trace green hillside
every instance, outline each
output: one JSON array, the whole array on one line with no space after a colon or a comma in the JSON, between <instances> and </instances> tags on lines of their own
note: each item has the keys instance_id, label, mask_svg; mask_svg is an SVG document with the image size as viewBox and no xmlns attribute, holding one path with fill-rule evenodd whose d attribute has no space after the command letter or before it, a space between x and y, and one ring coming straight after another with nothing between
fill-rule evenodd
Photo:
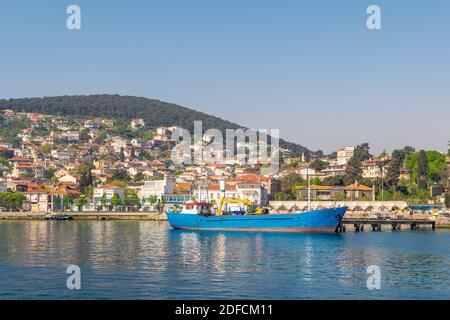
<instances>
[{"instance_id":1,"label":"green hillside","mask_svg":"<svg viewBox=\"0 0 450 320\"><path fill-rule=\"evenodd\" d=\"M37 98L31 98L0 100L0 109L11 109L24 112L32 112L55 115L99 117L114 118L126 120L134 118L143 118L149 127L168 126L180 126L188 129L192 131L195 119L203 121L203 129L216 128L220 130L242 128L243 126L200 112L174 104L141 97L113 95L90 95L88 96L64 96ZM293 154L298 156L304 151L306 155L313 154L310 150L300 145L280 140L280 146L291 150Z\"/></svg>"}]
</instances>

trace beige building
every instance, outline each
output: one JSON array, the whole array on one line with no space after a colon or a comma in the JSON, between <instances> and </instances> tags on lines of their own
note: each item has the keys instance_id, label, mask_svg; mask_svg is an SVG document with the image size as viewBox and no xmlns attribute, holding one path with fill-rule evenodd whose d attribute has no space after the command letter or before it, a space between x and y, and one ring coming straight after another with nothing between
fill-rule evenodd
<instances>
[{"instance_id":1,"label":"beige building","mask_svg":"<svg viewBox=\"0 0 450 320\"><path fill-rule=\"evenodd\" d=\"M366 160L364 161L363 161L361 166L362 168L362 177L365 178L371 179L378 178L382 177L382 171L380 167L380 161L376 160Z\"/></svg>"},{"instance_id":2,"label":"beige building","mask_svg":"<svg viewBox=\"0 0 450 320\"><path fill-rule=\"evenodd\" d=\"M351 147L347 147L341 148L337 150L337 165L346 165L349 160L353 157L354 148L356 147L352 146Z\"/></svg>"}]
</instances>

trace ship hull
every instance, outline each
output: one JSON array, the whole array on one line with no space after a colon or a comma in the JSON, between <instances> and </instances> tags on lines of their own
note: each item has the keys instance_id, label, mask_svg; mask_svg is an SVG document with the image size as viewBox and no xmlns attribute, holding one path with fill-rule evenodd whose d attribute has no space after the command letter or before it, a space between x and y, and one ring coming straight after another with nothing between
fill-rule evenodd
<instances>
[{"instance_id":1,"label":"ship hull","mask_svg":"<svg viewBox=\"0 0 450 320\"><path fill-rule=\"evenodd\" d=\"M242 216L231 215L215 216L202 216L193 214L173 213L166 213L171 226L176 229L195 230L239 231L270 232L312 233L317 232L334 232L339 225L346 211L347 207L341 207L289 214L242 215Z\"/></svg>"}]
</instances>

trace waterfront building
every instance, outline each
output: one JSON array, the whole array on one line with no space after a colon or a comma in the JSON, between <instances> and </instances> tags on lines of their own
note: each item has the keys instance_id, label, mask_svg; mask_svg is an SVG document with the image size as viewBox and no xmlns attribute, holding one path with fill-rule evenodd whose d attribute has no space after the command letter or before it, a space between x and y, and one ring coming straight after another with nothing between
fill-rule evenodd
<instances>
[{"instance_id":1,"label":"waterfront building","mask_svg":"<svg viewBox=\"0 0 450 320\"><path fill-rule=\"evenodd\" d=\"M118 194L120 198L120 199L124 200L125 196L124 188L116 187L118 186L106 185L100 185L102 186L95 187L93 191L93 203L95 207L100 207L104 205L111 205L111 199L113 198L114 194Z\"/></svg>"},{"instance_id":2,"label":"waterfront building","mask_svg":"<svg viewBox=\"0 0 450 320\"><path fill-rule=\"evenodd\" d=\"M161 180L145 181L138 192L138 196L143 200L143 202L147 201L149 197L154 196L161 200L162 196L166 194L173 194L174 188L174 179L172 175L165 175L163 179Z\"/></svg>"},{"instance_id":3,"label":"waterfront building","mask_svg":"<svg viewBox=\"0 0 450 320\"><path fill-rule=\"evenodd\" d=\"M23 192L25 199L22 205L24 210L34 212L46 212L51 210L51 198L47 191L37 186L34 188L29 187L27 191Z\"/></svg>"}]
</instances>

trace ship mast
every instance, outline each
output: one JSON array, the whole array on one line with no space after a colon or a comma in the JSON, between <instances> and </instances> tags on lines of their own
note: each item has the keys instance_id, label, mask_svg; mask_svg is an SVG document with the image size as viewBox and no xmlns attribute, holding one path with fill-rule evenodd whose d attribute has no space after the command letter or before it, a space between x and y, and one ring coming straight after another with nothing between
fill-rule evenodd
<instances>
[{"instance_id":1,"label":"ship mast","mask_svg":"<svg viewBox=\"0 0 450 320\"><path fill-rule=\"evenodd\" d=\"M307 169L307 175L308 191L308 211L311 211L311 187L309 171L309 166L305 169Z\"/></svg>"}]
</instances>

